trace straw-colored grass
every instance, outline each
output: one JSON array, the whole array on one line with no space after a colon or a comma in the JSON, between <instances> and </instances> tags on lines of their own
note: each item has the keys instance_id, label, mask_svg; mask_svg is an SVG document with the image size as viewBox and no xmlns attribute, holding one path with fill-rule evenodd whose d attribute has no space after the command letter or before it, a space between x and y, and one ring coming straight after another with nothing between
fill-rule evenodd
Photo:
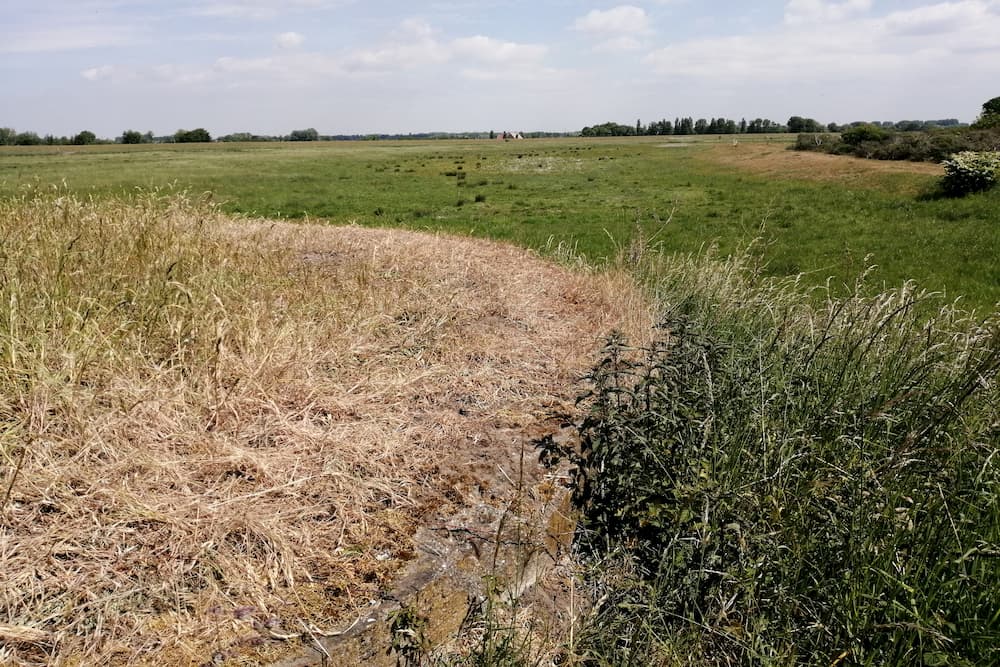
<instances>
[{"instance_id":1,"label":"straw-colored grass","mask_svg":"<svg viewBox=\"0 0 1000 667\"><path fill-rule=\"evenodd\" d=\"M715 146L703 153L704 157L714 163L757 173L772 178L785 179L789 178L841 183L854 187L860 186L879 187L877 177L914 174L936 176L944 175L943 168L939 164L923 162L872 160L855 157L814 152L789 151L786 143L740 143L736 146L728 145Z\"/></svg>"},{"instance_id":2,"label":"straw-colored grass","mask_svg":"<svg viewBox=\"0 0 1000 667\"><path fill-rule=\"evenodd\" d=\"M507 245L405 232L229 220L203 205L150 195L99 203L36 193L0 203L0 571L0 664L200 664L214 660L257 663L279 655L293 643L273 638L346 626L386 585L411 552L410 538L418 524L457 507L488 480L468 470L469 463L488 461L502 428L537 429L547 411L570 411L580 378L607 331L617 327L637 341L650 326L647 305L625 276L572 271Z\"/></svg>"}]
</instances>

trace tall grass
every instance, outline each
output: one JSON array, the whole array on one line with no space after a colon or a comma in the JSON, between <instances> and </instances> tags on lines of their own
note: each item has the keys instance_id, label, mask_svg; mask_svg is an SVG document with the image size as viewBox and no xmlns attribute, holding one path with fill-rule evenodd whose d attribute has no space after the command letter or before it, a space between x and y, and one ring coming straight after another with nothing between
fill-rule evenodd
<instances>
[{"instance_id":1,"label":"tall grass","mask_svg":"<svg viewBox=\"0 0 1000 667\"><path fill-rule=\"evenodd\" d=\"M51 190L30 190L0 203L0 510L0 571L0 640L31 631L32 642L0 643L0 661L32 660L49 664L120 664L142 655L165 664L187 664L211 654L250 650L260 659L278 648L245 633L250 624L293 637L304 622L325 624L354 605L348 595L326 594L317 582L363 590L358 563L370 550L401 542L400 534L373 517L390 507L410 507L411 473L425 462L391 437L401 429L391 416L369 420L345 437L332 415L342 376L352 371L351 357L385 321L382 310L396 294L389 286L364 283L371 271L347 260L331 268L304 253L323 246L293 231L247 221L238 228L208 206L183 196L142 193L114 200L83 200ZM366 396L365 384L346 378L359 398ZM351 298L330 286L349 285ZM384 572L369 565L372 580Z\"/></svg>"},{"instance_id":2,"label":"tall grass","mask_svg":"<svg viewBox=\"0 0 1000 667\"><path fill-rule=\"evenodd\" d=\"M587 665L677 664L956 665L1000 664L1000 317L978 321L907 285L874 297L853 296L813 308L794 282L764 282L746 259L670 258L648 253L642 267L663 307L662 335L656 345L637 350L613 336L591 376L591 412L580 428L581 446L571 451L546 442L551 454L571 457L577 468L576 497L586 520L581 546L591 565L596 610L575 653Z\"/></svg>"},{"instance_id":3,"label":"tall grass","mask_svg":"<svg viewBox=\"0 0 1000 667\"><path fill-rule=\"evenodd\" d=\"M620 326L638 335L650 329L648 309L631 282L572 273L508 245L406 232L227 218L211 206L184 196L137 192L119 199L81 199L56 189L26 189L0 203L0 664L267 664L370 613L404 562L417 556L416 527L483 501L478 488L498 489L490 476L510 429L533 429L539 407L572 404L571 382L587 367L604 331ZM501 635L506 619L484 630L486 651L509 653L517 646Z\"/></svg>"}]
</instances>

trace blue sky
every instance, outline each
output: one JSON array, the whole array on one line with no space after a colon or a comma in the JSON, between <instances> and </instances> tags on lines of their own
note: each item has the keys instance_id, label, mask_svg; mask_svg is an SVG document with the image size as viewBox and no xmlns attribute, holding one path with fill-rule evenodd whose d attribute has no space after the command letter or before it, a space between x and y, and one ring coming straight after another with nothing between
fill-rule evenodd
<instances>
[{"instance_id":1,"label":"blue sky","mask_svg":"<svg viewBox=\"0 0 1000 667\"><path fill-rule=\"evenodd\" d=\"M548 0L403 2L386 0L3 0L5 27L0 38L0 125L42 133L73 134L85 128L110 138L129 128L166 135L180 128L205 127L215 135L241 131L281 134L311 126L325 133L491 130L572 130L608 120L629 123L685 116L766 117L782 122L794 114L829 121L959 118L971 122L984 101L1000 94L1000 0L923 1L919 0L792 0L757 3L684 0L636 0L625 3Z\"/></svg>"}]
</instances>

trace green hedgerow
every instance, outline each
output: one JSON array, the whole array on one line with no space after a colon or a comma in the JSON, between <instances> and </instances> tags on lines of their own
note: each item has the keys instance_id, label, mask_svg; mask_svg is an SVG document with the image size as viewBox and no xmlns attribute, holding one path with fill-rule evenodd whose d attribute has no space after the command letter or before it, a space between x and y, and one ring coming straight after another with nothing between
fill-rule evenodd
<instances>
[{"instance_id":1,"label":"green hedgerow","mask_svg":"<svg viewBox=\"0 0 1000 667\"><path fill-rule=\"evenodd\" d=\"M1000 178L1000 152L995 151L987 152L964 151L953 155L950 159L943 162L946 173L942 182L943 189L950 194L959 196L967 194L986 190L994 186Z\"/></svg>"}]
</instances>

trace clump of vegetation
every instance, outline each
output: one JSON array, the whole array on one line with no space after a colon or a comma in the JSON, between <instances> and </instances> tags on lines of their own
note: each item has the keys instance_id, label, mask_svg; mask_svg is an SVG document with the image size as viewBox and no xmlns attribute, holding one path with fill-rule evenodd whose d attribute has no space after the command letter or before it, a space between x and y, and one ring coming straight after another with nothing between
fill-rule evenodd
<instances>
[{"instance_id":1,"label":"clump of vegetation","mask_svg":"<svg viewBox=\"0 0 1000 667\"><path fill-rule=\"evenodd\" d=\"M872 159L940 162L955 153L965 151L990 151L1000 149L1000 131L987 129L973 130L967 128L949 129L940 129L924 132L895 132L874 126L861 126L838 135L829 133L806 133L798 135L793 149L815 151Z\"/></svg>"},{"instance_id":2,"label":"clump of vegetation","mask_svg":"<svg viewBox=\"0 0 1000 667\"><path fill-rule=\"evenodd\" d=\"M1000 95L988 101L983 104L982 113L973 127L979 129L983 129L1000 128Z\"/></svg>"},{"instance_id":3,"label":"clump of vegetation","mask_svg":"<svg viewBox=\"0 0 1000 667\"><path fill-rule=\"evenodd\" d=\"M1000 175L1000 152L978 152L966 151L957 154L943 163L946 173L942 180L942 187L948 193L955 196L960 196L989 189L996 185Z\"/></svg>"},{"instance_id":4,"label":"clump of vegetation","mask_svg":"<svg viewBox=\"0 0 1000 667\"><path fill-rule=\"evenodd\" d=\"M673 664L686 656L700 664L993 664L1000 660L1000 558L1000 317L979 322L948 306L928 315L934 298L908 285L875 297L852 296L812 309L793 283L766 283L740 259L719 264L695 259L657 264L655 287L664 306L662 339L647 349L631 349L621 337L612 337L591 376L591 413L579 428L581 443L575 450L545 442L550 455L570 458L578 470L575 497L586 518L581 547L594 565L593 592L600 603L576 650L596 665Z\"/></svg>"},{"instance_id":5,"label":"clump of vegetation","mask_svg":"<svg viewBox=\"0 0 1000 667\"><path fill-rule=\"evenodd\" d=\"M940 161L955 153L970 151L1000 151L1000 98L995 98L983 104L983 111L978 121L970 127L930 127L924 131L909 131L904 123L891 128L870 124L856 124L838 133L803 132L792 147L796 150L809 150L881 160Z\"/></svg>"}]
</instances>

